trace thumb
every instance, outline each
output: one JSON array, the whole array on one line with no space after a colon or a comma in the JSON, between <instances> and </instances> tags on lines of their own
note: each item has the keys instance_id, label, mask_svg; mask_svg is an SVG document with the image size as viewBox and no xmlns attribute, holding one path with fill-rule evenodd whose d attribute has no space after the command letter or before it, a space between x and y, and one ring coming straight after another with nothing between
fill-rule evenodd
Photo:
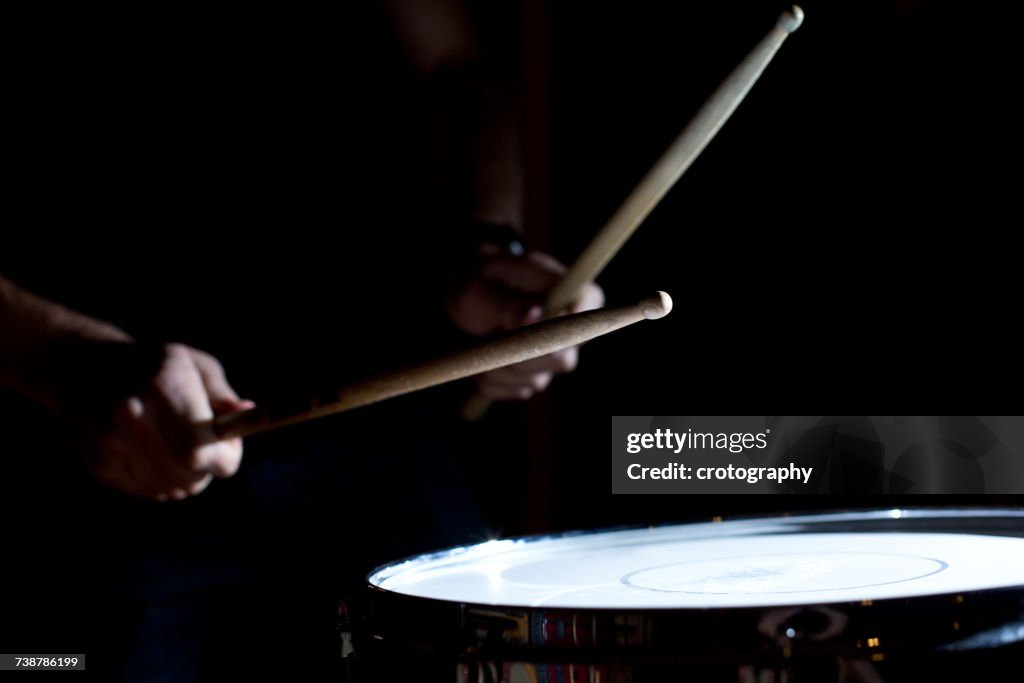
<instances>
[{"instance_id":1,"label":"thumb","mask_svg":"<svg viewBox=\"0 0 1024 683\"><path fill-rule=\"evenodd\" d=\"M229 398L223 398L215 397L209 393L210 404L213 412L218 415L225 413L245 411L253 408L256 406L255 402L247 399Z\"/></svg>"}]
</instances>

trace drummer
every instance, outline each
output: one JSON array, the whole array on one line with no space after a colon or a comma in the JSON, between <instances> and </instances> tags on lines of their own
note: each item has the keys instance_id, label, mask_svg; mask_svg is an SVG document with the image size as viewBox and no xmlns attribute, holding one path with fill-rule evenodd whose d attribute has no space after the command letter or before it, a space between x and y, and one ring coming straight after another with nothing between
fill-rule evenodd
<instances>
[{"instance_id":1,"label":"drummer","mask_svg":"<svg viewBox=\"0 0 1024 683\"><path fill-rule=\"evenodd\" d=\"M242 454L241 439L216 442L208 421L216 415L253 408L254 401L241 399L229 383L221 363L209 353L177 342L151 348L140 346L130 334L113 323L94 318L34 294L0 275L0 327L8 331L0 348L0 384L33 401L56 417L75 425L85 464L97 480L126 494L162 502L182 499L205 491L214 477L230 477L238 471ZM462 331L479 337L541 320L540 299L556 283L564 267L548 255L536 252L522 256L494 252L483 259L474 278L454 292L448 304L452 323ZM486 373L476 378L482 394L494 400L526 399L547 387L554 375L575 369L578 352L575 347L531 361ZM596 309L603 301L601 291L592 284L578 302L576 310ZM89 405L100 395L103 403Z\"/></svg>"},{"instance_id":2,"label":"drummer","mask_svg":"<svg viewBox=\"0 0 1024 683\"><path fill-rule=\"evenodd\" d=\"M267 453L241 478L242 444L234 440L200 447L197 422L318 380L389 367L454 343L456 334L485 335L538 320L541 301L564 267L546 254L515 254L522 211L513 117L458 3L392 3L393 34L381 31L378 9L345 8L352 25L367 29L342 40L304 18L293 27L282 16L238 28L237 17L203 17L216 39L197 35L184 53L176 36L196 33L188 26L174 27L147 46L106 34L87 45L74 42L82 26L47 27L39 80L53 86L22 101L41 103L20 122L39 144L17 158L25 171L18 189L38 221L8 239L0 256L0 380L10 408L4 437L10 450L5 513L22 524L18 536L34 539L12 578L1 642L9 652L89 648L89 667L121 680L189 680L213 660L230 672L228 658L252 644L218 639L257 616L261 627L303 633L293 619L304 613L319 626L324 605L307 600L326 568L314 566L309 546L330 544L355 567L374 515L352 503L360 497L359 457L345 455L382 427L417 418L397 411L334 434L328 426L263 440ZM525 399L577 365L575 349L479 377L479 389L493 399ZM92 480L80 476L59 444L67 431ZM431 441L430 471L450 482L443 447ZM252 600L253 590L286 569L279 595ZM426 140L431 167L417 175L411 151ZM598 307L603 295L592 285L576 303L576 310ZM437 487L414 492L395 486L414 506ZM112 56L96 54L93 45L110 44ZM345 101L337 104L335 84L346 85ZM236 67L238 54L252 60L249 70ZM289 539L287 547L262 542L268 537ZM435 125L415 141L424 121ZM390 45L398 35L404 59ZM462 507L449 517L472 518Z\"/></svg>"}]
</instances>

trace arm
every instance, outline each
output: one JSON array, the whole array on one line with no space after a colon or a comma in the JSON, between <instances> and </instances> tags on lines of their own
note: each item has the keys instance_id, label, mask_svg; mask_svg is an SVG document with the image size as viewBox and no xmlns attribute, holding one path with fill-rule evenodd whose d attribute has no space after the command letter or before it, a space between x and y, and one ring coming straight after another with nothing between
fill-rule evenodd
<instances>
[{"instance_id":1,"label":"arm","mask_svg":"<svg viewBox=\"0 0 1024 683\"><path fill-rule=\"evenodd\" d=\"M210 355L176 343L153 350L140 347L128 334L113 325L81 314L30 293L0 275L0 384L24 395L72 425L89 470L100 481L129 494L158 500L179 499L202 492L215 476L232 476L239 466L242 451L240 440L215 443L205 424L215 413L244 409L253 404L239 399L227 382L220 364Z\"/></svg>"},{"instance_id":2,"label":"arm","mask_svg":"<svg viewBox=\"0 0 1024 683\"><path fill-rule=\"evenodd\" d=\"M422 132L429 142L428 159L432 177L455 178L455 184L442 190L454 194L465 208L464 217L482 223L522 228L523 214L523 171L520 153L519 116L512 97L486 64L470 17L460 0L434 0L430 2L407 2L392 0L388 5L394 27L420 80L426 85L425 120L433 124ZM486 335L539 321L545 296L565 272L565 266L542 252L516 256L486 242L486 235L477 237L478 268L468 280L452 292L448 302L448 315L458 329L473 335ZM577 365L578 348L571 348L555 354L478 376L478 390L489 399L525 399L546 388L555 374L572 371ZM603 306L603 291L591 283L567 312L577 312Z\"/></svg>"},{"instance_id":3,"label":"arm","mask_svg":"<svg viewBox=\"0 0 1024 683\"><path fill-rule=\"evenodd\" d=\"M0 339L0 384L25 395L55 414L61 411L61 381L53 359L67 342L98 343L132 343L131 336L112 325L90 318L34 295L0 276L0 330L4 331Z\"/></svg>"},{"instance_id":4,"label":"arm","mask_svg":"<svg viewBox=\"0 0 1024 683\"><path fill-rule=\"evenodd\" d=\"M482 222L521 228L523 217L523 189L518 112L509 90L483 57L476 30L464 4L459 0L433 0L426 2L389 0L388 9L394 30L425 93L420 103L425 149L423 162L428 180L446 185L440 191L456 195L468 217Z\"/></svg>"}]
</instances>

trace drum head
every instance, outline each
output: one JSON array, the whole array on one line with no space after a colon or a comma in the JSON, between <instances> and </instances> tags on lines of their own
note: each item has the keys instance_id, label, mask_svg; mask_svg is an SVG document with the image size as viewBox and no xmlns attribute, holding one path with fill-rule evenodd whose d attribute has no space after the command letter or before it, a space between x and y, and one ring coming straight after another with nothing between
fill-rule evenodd
<instances>
[{"instance_id":1,"label":"drum head","mask_svg":"<svg viewBox=\"0 0 1024 683\"><path fill-rule=\"evenodd\" d=\"M413 558L377 569L369 578L373 608L371 631L377 642L412 644L417 651L443 653L464 662L587 662L591 668L608 663L663 673L698 670L701 662L743 667L752 662L868 662L873 666L887 666L895 660L926 660L941 668L947 663L933 654L1016 649L1024 642L1024 510L963 509L959 510L887 510L753 519L495 541Z\"/></svg>"},{"instance_id":2,"label":"drum head","mask_svg":"<svg viewBox=\"0 0 1024 683\"><path fill-rule=\"evenodd\" d=\"M377 588L417 597L485 605L579 609L674 609L828 604L971 592L1024 585L1024 518L1010 512L998 523L981 523L975 512L940 513L887 511L740 521L601 532L553 538L495 541L414 559L375 571L368 580Z\"/></svg>"}]
</instances>

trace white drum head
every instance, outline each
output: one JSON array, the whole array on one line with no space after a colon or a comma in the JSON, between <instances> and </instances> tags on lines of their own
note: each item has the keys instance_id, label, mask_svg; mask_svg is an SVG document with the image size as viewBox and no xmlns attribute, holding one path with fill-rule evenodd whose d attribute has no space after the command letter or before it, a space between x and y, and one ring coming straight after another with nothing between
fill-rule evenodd
<instances>
[{"instance_id":1,"label":"white drum head","mask_svg":"<svg viewBox=\"0 0 1024 683\"><path fill-rule=\"evenodd\" d=\"M677 526L585 534L559 538L495 541L414 559L376 571L370 578L371 585L403 595L472 604L579 609L654 609L762 607L853 602L960 593L1024 585L1024 539L1010 535L907 530L903 524L890 531L805 531L800 519L821 521L825 516ZM887 513L896 521L902 513L895 511Z\"/></svg>"}]
</instances>

